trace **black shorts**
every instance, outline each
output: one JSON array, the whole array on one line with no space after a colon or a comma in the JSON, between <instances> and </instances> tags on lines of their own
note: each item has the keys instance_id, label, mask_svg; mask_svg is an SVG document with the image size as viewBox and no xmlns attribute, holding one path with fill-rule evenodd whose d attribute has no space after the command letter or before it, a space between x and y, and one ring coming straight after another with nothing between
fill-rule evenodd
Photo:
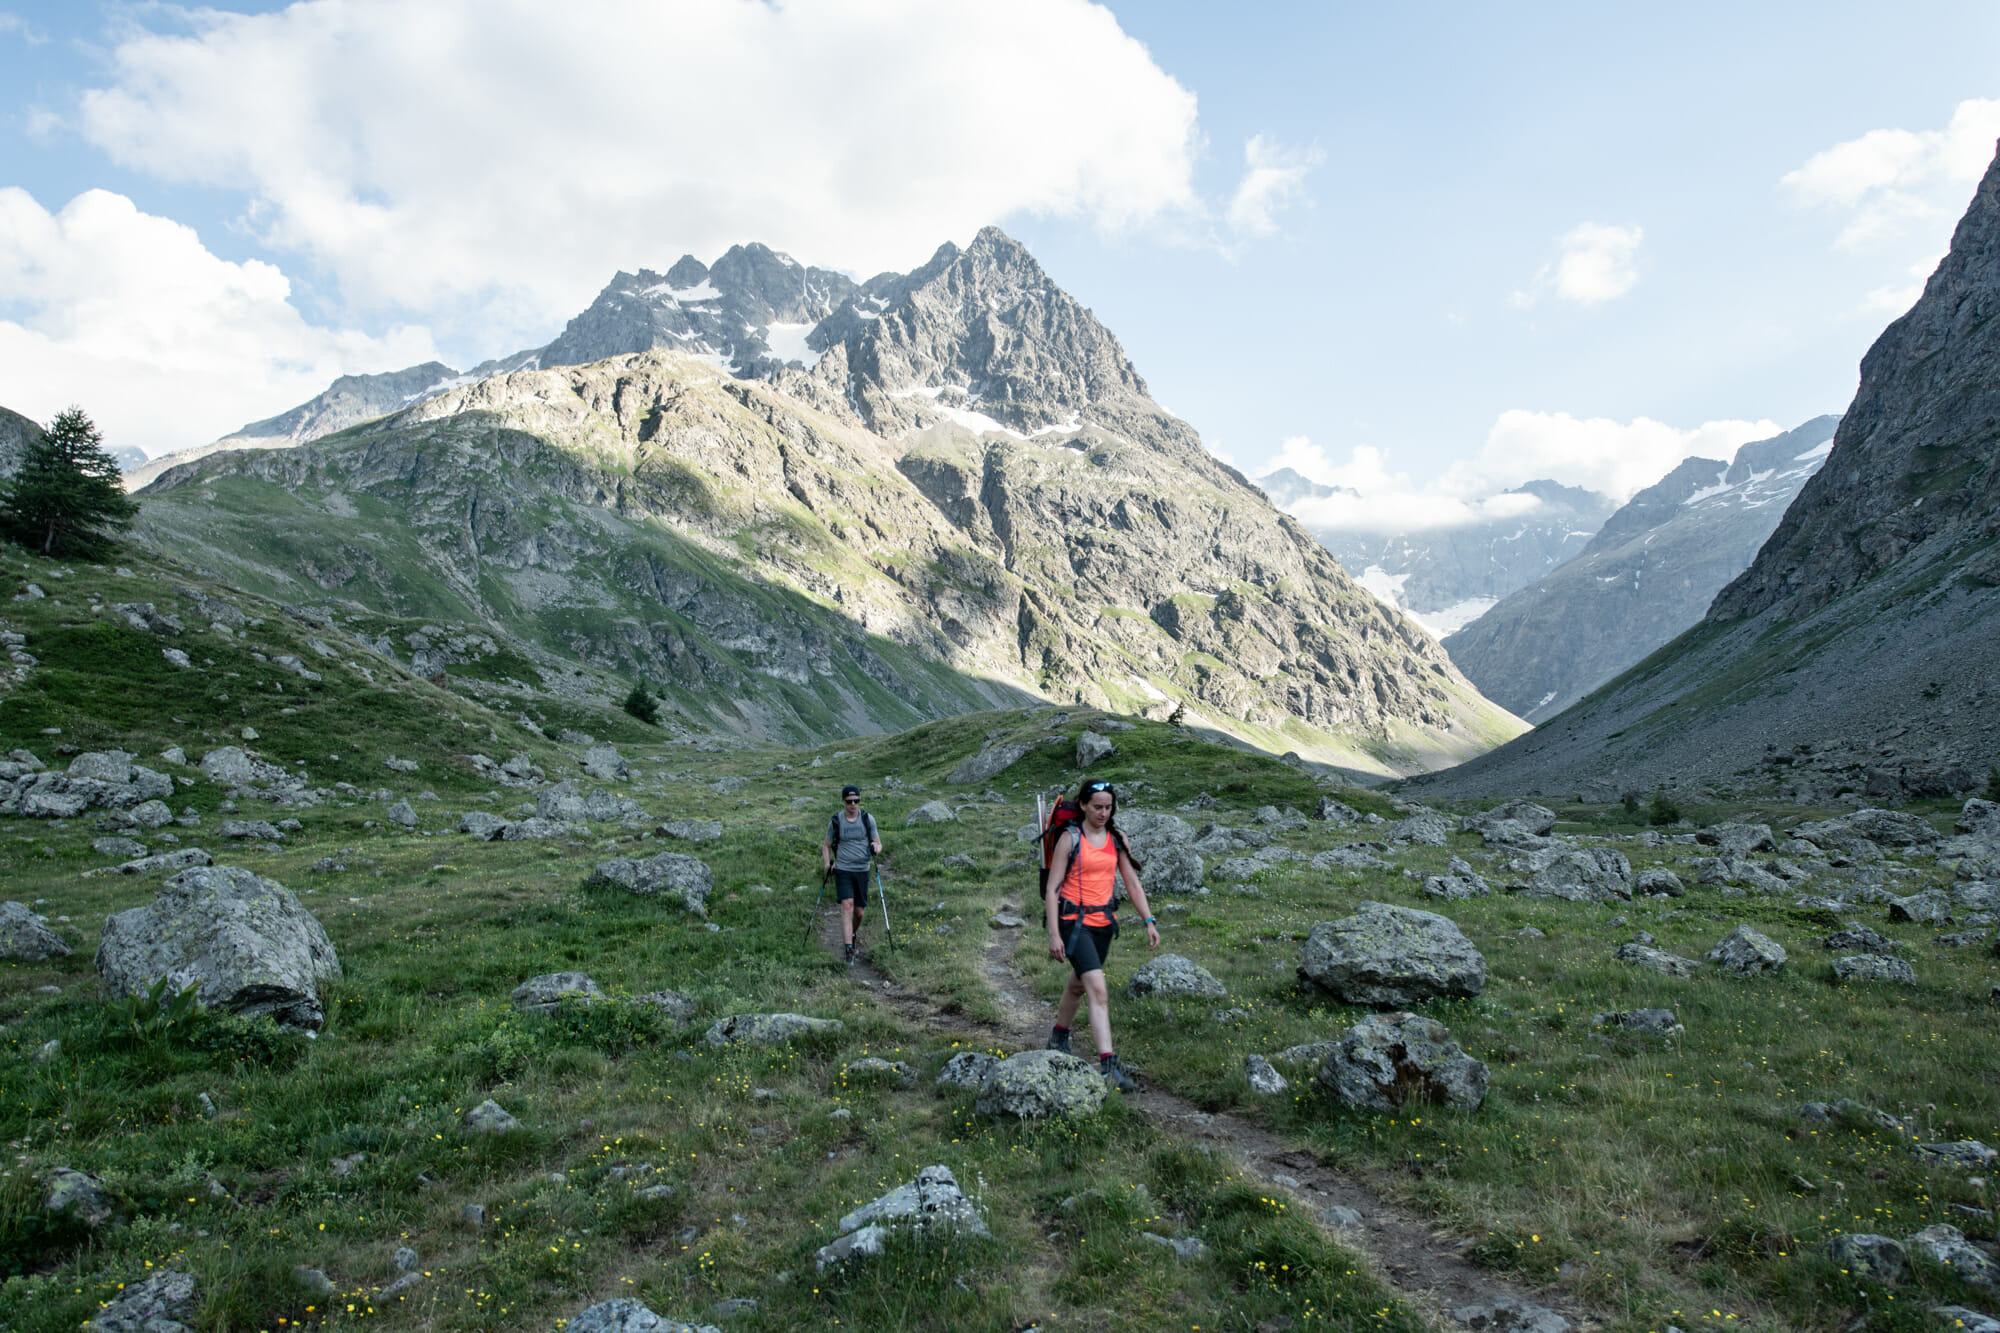
<instances>
[{"instance_id":1,"label":"black shorts","mask_svg":"<svg viewBox=\"0 0 2000 1333\"><path fill-rule=\"evenodd\" d=\"M1107 960L1112 941L1118 932L1116 922L1103 926L1084 925L1079 931L1074 915L1059 920L1068 960L1077 978L1091 971L1102 971Z\"/></svg>"},{"instance_id":2,"label":"black shorts","mask_svg":"<svg viewBox=\"0 0 2000 1333\"><path fill-rule=\"evenodd\" d=\"M833 871L837 901L854 900L859 908L866 908L869 874L867 870L843 870L837 869Z\"/></svg>"}]
</instances>

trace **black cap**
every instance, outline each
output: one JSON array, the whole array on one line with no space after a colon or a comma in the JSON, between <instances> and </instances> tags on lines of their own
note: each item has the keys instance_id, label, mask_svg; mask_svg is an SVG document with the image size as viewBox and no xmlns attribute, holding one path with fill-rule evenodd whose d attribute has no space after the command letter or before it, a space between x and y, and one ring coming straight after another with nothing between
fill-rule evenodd
<instances>
[{"instance_id":1,"label":"black cap","mask_svg":"<svg viewBox=\"0 0 2000 1333\"><path fill-rule=\"evenodd\" d=\"M859 787L852 784L847 784L842 789L841 795L843 799L849 796L859 797L861 793Z\"/></svg>"}]
</instances>

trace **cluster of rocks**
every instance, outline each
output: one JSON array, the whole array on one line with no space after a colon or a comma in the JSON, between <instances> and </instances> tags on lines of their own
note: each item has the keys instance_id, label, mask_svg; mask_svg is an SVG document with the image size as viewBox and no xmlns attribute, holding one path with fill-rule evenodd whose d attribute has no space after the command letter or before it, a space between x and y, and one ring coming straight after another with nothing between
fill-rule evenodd
<instances>
[{"instance_id":1,"label":"cluster of rocks","mask_svg":"<svg viewBox=\"0 0 2000 1333\"><path fill-rule=\"evenodd\" d=\"M839 1237L815 1253L815 1266L822 1271L854 1260L881 1256L892 1229L923 1237L988 1238L991 1234L972 1200L964 1194L951 1170L941 1164L922 1168L912 1182L898 1187L842 1217L836 1225Z\"/></svg>"},{"instance_id":2,"label":"cluster of rocks","mask_svg":"<svg viewBox=\"0 0 2000 1333\"><path fill-rule=\"evenodd\" d=\"M457 830L482 841L514 841L589 837L591 822L614 822L627 831L651 832L652 816L634 800L597 788L581 791L574 782L566 780L541 789L533 802L516 807L510 818L483 811L468 811L459 818ZM714 823L714 837L720 837L720 825L711 821L683 821L683 827L670 831L666 825L658 830L664 835L704 840L700 826ZM401 812L391 806L390 819L407 827L415 827L418 821L415 810L401 801Z\"/></svg>"},{"instance_id":3,"label":"cluster of rocks","mask_svg":"<svg viewBox=\"0 0 2000 1333\"><path fill-rule=\"evenodd\" d=\"M175 792L173 778L133 763L134 755L121 751L88 752L76 755L63 773L49 770L32 752L17 748L0 765L0 813L32 818L69 819L96 808L123 814L122 824L156 829L172 821L173 815L166 802Z\"/></svg>"},{"instance_id":4,"label":"cluster of rocks","mask_svg":"<svg viewBox=\"0 0 2000 1333\"><path fill-rule=\"evenodd\" d=\"M517 986L510 994L511 1003L518 1012L552 1014L571 1007L586 1007L611 1000L588 974L577 971L536 975ZM678 1029L690 1026L698 1008L697 1002L691 997L672 990L660 990L631 997L622 1002L656 1010L668 1017Z\"/></svg>"},{"instance_id":5,"label":"cluster of rocks","mask_svg":"<svg viewBox=\"0 0 2000 1333\"><path fill-rule=\"evenodd\" d=\"M704 862L694 857L672 852L661 852L649 858L614 858L598 862L586 881L587 885L614 887L641 896L662 895L678 903L689 915L707 916L707 899L714 886L713 872Z\"/></svg>"}]
</instances>

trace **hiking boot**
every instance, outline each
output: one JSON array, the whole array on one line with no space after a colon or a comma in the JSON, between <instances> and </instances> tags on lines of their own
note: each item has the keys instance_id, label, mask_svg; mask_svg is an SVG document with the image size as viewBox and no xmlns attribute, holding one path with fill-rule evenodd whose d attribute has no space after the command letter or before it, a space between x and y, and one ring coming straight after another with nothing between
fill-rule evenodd
<instances>
[{"instance_id":1,"label":"hiking boot","mask_svg":"<svg viewBox=\"0 0 2000 1333\"><path fill-rule=\"evenodd\" d=\"M1046 1045L1046 1049L1055 1050L1067 1055L1073 1054L1070 1043L1071 1033L1067 1030L1057 1032L1053 1030Z\"/></svg>"},{"instance_id":2,"label":"hiking boot","mask_svg":"<svg viewBox=\"0 0 2000 1333\"><path fill-rule=\"evenodd\" d=\"M1109 1087L1124 1092L1136 1091L1137 1085L1134 1079L1124 1070L1117 1056L1113 1055L1101 1060L1100 1065L1102 1076Z\"/></svg>"},{"instance_id":3,"label":"hiking boot","mask_svg":"<svg viewBox=\"0 0 2000 1333\"><path fill-rule=\"evenodd\" d=\"M857 955L856 951L857 947L856 942L848 942L843 947L843 955L845 963L852 965L856 960Z\"/></svg>"}]
</instances>

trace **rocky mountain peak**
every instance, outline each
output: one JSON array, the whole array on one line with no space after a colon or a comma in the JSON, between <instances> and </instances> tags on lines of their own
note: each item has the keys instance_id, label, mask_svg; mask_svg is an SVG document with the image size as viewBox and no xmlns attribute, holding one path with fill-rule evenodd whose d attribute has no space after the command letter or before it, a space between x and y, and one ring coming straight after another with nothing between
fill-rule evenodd
<instances>
[{"instance_id":1,"label":"rocky mountain peak","mask_svg":"<svg viewBox=\"0 0 2000 1333\"><path fill-rule=\"evenodd\" d=\"M2000 379L1992 371L2000 359L2000 189L2000 159L1995 159L1955 231L1952 246L1910 311L1889 326L1864 357L1856 399L1836 432L1828 462L1806 486L1752 566L1717 598L1711 617L1736 620L1774 609L1789 617L1808 614L1926 548L1952 548L1970 528L1990 537L2000 525Z\"/></svg>"},{"instance_id":2,"label":"rocky mountain peak","mask_svg":"<svg viewBox=\"0 0 2000 1333\"><path fill-rule=\"evenodd\" d=\"M30 443L42 434L40 426L29 418L0 406L0 476L10 476L18 469L21 452Z\"/></svg>"}]
</instances>

